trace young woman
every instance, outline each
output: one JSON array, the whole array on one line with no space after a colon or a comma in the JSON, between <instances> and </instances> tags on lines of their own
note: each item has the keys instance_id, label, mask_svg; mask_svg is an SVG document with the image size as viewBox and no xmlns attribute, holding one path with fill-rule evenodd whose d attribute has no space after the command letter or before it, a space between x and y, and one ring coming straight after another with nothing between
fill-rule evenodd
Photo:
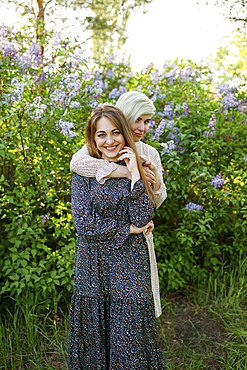
<instances>
[{"instance_id":1,"label":"young woman","mask_svg":"<svg viewBox=\"0 0 247 370\"><path fill-rule=\"evenodd\" d=\"M162 169L160 158L157 150L149 145L142 142L141 140L148 130L151 117L155 112L155 107L149 98L143 93L136 91L132 91L123 94L118 100L116 105L124 114L130 126L137 151L144 164L143 169L146 177L153 187L156 205L158 208L167 197L166 188L163 182ZM83 148L73 155L70 166L71 171L83 176L91 177L95 177L98 182L102 185L109 178L129 178L130 174L126 166L120 165L114 162L109 163L108 161L90 156L86 144ZM153 236L151 232L146 237L149 250L152 289L155 305L155 314L157 318L161 315L161 308L159 290L159 280L153 241ZM149 230L154 227L151 223Z\"/></svg>"},{"instance_id":2,"label":"young woman","mask_svg":"<svg viewBox=\"0 0 247 370\"><path fill-rule=\"evenodd\" d=\"M69 327L69 370L165 370L165 361L157 340L157 335L153 297L151 287L151 280L148 248L143 232L147 228L154 215L155 206L153 192L147 181L135 146L130 128L122 112L116 106L104 105L93 110L86 128L86 140L89 153L93 158L101 158L110 163L121 161L120 165L126 166L131 178L112 178L100 185L96 179L73 174L72 185L72 215L78 235L75 254L74 290L71 303Z\"/></svg>"}]
</instances>

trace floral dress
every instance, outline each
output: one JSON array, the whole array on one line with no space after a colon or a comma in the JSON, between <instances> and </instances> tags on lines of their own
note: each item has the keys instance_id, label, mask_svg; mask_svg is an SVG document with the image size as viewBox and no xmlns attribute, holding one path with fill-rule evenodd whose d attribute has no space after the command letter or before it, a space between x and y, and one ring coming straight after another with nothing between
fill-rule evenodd
<instances>
[{"instance_id":1,"label":"floral dress","mask_svg":"<svg viewBox=\"0 0 247 370\"><path fill-rule=\"evenodd\" d=\"M70 165L70 170L82 176L93 177L101 184L103 184L109 180L108 175L118 167L118 162L110 162L104 159L99 159L91 157L88 152L86 144L85 146L73 155ZM151 146L140 141L136 143L136 148L139 155L146 155L157 167L161 182L160 188L156 191L154 191L155 197L155 201L157 209L167 197L166 187L163 181L162 166L158 151ZM162 314L161 307L159 289L159 279L157 266L152 233L149 233L146 239L148 245L150 262L151 276L151 284L154 300L156 318Z\"/></svg>"},{"instance_id":2,"label":"floral dress","mask_svg":"<svg viewBox=\"0 0 247 370\"><path fill-rule=\"evenodd\" d=\"M165 361L157 340L157 335L154 306L151 286L149 256L147 244L143 234L129 234L131 224L141 227L148 223L154 216L154 209L146 193L142 180L137 181L131 191L131 181L127 179L110 179L102 185L93 178L82 177L73 173L72 186L72 215L78 235L75 252L75 262L74 289L71 303L69 325L69 370L165 370Z\"/></svg>"}]
</instances>

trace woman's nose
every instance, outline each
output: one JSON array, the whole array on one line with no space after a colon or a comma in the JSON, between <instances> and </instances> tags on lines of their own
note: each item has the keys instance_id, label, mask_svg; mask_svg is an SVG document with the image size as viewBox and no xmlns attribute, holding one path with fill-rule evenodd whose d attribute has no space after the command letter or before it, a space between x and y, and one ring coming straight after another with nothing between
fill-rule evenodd
<instances>
[{"instance_id":1,"label":"woman's nose","mask_svg":"<svg viewBox=\"0 0 247 370\"><path fill-rule=\"evenodd\" d=\"M114 138L110 135L108 135L106 140L106 144L109 145L113 143L114 142Z\"/></svg>"},{"instance_id":2,"label":"woman's nose","mask_svg":"<svg viewBox=\"0 0 247 370\"><path fill-rule=\"evenodd\" d=\"M143 132L144 130L144 122L139 122L138 129L139 131Z\"/></svg>"}]
</instances>

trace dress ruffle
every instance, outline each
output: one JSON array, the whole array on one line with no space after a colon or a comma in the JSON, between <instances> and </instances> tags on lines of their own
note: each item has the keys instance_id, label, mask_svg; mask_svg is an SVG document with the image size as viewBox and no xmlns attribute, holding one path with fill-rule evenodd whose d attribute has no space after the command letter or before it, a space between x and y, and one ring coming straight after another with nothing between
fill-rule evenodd
<instances>
[{"instance_id":1,"label":"dress ruffle","mask_svg":"<svg viewBox=\"0 0 247 370\"><path fill-rule=\"evenodd\" d=\"M69 358L69 369L74 370L159 370L166 369L163 355L157 341L157 334L156 325L154 319L154 307L152 301L148 298L140 300L131 298L126 299L111 297L110 295L98 297L87 297L74 292L71 303L70 327Z\"/></svg>"}]
</instances>

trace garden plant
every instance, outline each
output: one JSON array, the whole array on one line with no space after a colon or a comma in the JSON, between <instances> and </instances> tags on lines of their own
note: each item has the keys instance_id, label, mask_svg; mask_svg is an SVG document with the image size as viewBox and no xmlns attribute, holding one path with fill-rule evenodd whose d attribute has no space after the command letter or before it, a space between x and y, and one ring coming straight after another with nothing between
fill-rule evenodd
<instances>
[{"instance_id":1,"label":"garden plant","mask_svg":"<svg viewBox=\"0 0 247 370\"><path fill-rule=\"evenodd\" d=\"M13 303L17 307L35 308L35 314L43 314L51 310L56 313L57 304L68 305L73 289L74 250L76 238L70 207L71 174L69 168L71 156L84 144L84 133L85 125L93 108L105 102L114 104L122 93L136 89L143 92L154 102L156 113L152 120L145 142L155 147L160 152L168 198L156 212L154 234L161 290L171 291L198 284L207 284L211 275L218 272L223 274L239 267L246 258L247 230L247 92L244 84L236 87L225 84L217 85L212 82L212 73L208 67L196 65L189 61L183 62L166 63L160 73L151 64L139 73L133 74L127 61L118 62L110 55L107 62L95 62L91 68L76 42L61 39L59 34L43 32L43 45L35 42L32 24L18 31L4 26L0 28L0 232L0 295L2 316Z\"/></svg>"}]
</instances>

